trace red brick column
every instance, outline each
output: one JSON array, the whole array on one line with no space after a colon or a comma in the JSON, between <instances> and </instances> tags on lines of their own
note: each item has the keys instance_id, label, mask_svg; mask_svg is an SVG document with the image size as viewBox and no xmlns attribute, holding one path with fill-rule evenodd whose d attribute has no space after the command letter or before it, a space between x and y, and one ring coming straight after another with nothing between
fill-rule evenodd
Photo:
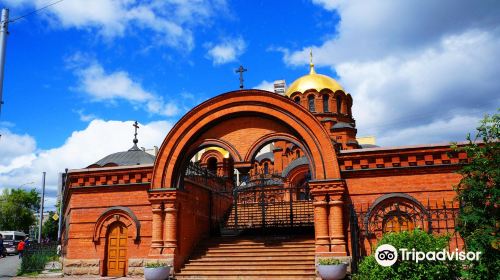
<instances>
[{"instance_id":1,"label":"red brick column","mask_svg":"<svg viewBox=\"0 0 500 280\"><path fill-rule=\"evenodd\" d=\"M163 254L174 254L177 246L177 209L174 203L165 204L165 210L164 208L165 215L165 219L163 247L164 247Z\"/></svg>"},{"instance_id":2,"label":"red brick column","mask_svg":"<svg viewBox=\"0 0 500 280\"><path fill-rule=\"evenodd\" d=\"M313 201L314 209L314 216L315 238L315 242L316 252L330 252L329 246L328 223L327 208L328 204L324 195L318 195L314 197L314 203Z\"/></svg>"},{"instance_id":3,"label":"red brick column","mask_svg":"<svg viewBox=\"0 0 500 280\"><path fill-rule=\"evenodd\" d=\"M346 188L345 181L337 179L338 180L331 180L311 181L309 182L311 193L315 199L315 216L316 248L316 252L328 252L333 255L340 256L346 256L347 254L345 237L344 232L343 209L343 195ZM324 251L325 247L327 247L328 251ZM326 238L327 246L324 244ZM329 202L326 202L326 198L328 198Z\"/></svg>"},{"instance_id":4,"label":"red brick column","mask_svg":"<svg viewBox=\"0 0 500 280\"><path fill-rule=\"evenodd\" d=\"M157 255L167 256L173 260L175 256L175 250L177 247L177 235L176 237L177 229L177 200L178 190L174 189L161 189L149 192L149 200L152 205L152 242L150 252L151 256Z\"/></svg>"},{"instance_id":5,"label":"red brick column","mask_svg":"<svg viewBox=\"0 0 500 280\"><path fill-rule=\"evenodd\" d=\"M150 255L157 255L161 254L163 243L162 237L163 219L163 212L162 205L158 203L154 203L156 204L152 204L152 242L151 246Z\"/></svg>"},{"instance_id":6,"label":"red brick column","mask_svg":"<svg viewBox=\"0 0 500 280\"><path fill-rule=\"evenodd\" d=\"M346 245L344 233L343 210L343 203L341 194L331 194L329 204L330 208L329 211L329 226L330 248L330 252L343 256L347 255L346 249Z\"/></svg>"}]
</instances>

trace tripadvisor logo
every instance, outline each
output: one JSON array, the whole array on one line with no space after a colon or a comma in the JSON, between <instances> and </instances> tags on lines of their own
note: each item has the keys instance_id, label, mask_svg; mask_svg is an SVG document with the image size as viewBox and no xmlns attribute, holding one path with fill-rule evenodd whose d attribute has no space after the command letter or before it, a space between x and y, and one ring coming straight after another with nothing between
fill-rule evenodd
<instances>
[{"instance_id":1,"label":"tripadvisor logo","mask_svg":"<svg viewBox=\"0 0 500 280\"><path fill-rule=\"evenodd\" d=\"M444 249L440 251L430 251L428 252L418 251L414 248L410 250L405 248L401 248L398 250L393 246L389 244L384 244L379 246L376 250L375 254L375 258L378 264L385 267L391 266L397 261L399 256L402 261L411 261L418 263L425 260L428 261L439 261L452 260L463 261L467 260L472 261L478 261L482 252L470 252L460 251L457 249L451 252Z\"/></svg>"},{"instance_id":2,"label":"tripadvisor logo","mask_svg":"<svg viewBox=\"0 0 500 280\"><path fill-rule=\"evenodd\" d=\"M398 258L398 254L396 248L393 246L389 244L383 244L377 248L375 254L375 258L378 264L385 267L390 266L391 266L396 262Z\"/></svg>"}]
</instances>

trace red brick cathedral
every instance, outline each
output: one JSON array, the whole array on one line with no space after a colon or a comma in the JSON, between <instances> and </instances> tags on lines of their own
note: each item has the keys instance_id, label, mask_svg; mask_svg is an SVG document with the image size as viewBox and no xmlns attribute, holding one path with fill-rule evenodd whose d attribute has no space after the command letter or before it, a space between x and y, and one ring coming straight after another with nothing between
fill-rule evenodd
<instances>
[{"instance_id":1,"label":"red brick cathedral","mask_svg":"<svg viewBox=\"0 0 500 280\"><path fill-rule=\"evenodd\" d=\"M72 275L90 274L114 276L143 274L143 266L154 261L171 264L177 279L217 279L241 277L263 279L277 277L304 279L315 279L315 260L323 255L347 260L354 271L360 257L371 253L378 239L385 233L419 228L432 233L451 233L454 237L449 245L451 249L462 246L462 241L454 231L457 204L453 187L461 178L455 172L467 159L465 154L451 152L448 144L380 148L373 145L361 145L356 138L356 123L351 110L353 99L333 78L316 73L311 62L310 73L294 81L283 95L262 90L238 90L219 95L198 105L181 118L166 136L159 150L153 155L139 148L137 136L129 150L112 154L85 168L69 170L65 175L63 238L64 273Z\"/></svg>"}]
</instances>

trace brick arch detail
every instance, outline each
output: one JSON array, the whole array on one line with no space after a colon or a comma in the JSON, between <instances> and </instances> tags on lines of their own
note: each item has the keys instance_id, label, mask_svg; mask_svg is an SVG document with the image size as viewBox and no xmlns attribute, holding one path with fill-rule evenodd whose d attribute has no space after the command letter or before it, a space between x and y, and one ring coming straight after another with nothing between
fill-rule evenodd
<instances>
[{"instance_id":1,"label":"brick arch detail","mask_svg":"<svg viewBox=\"0 0 500 280\"><path fill-rule=\"evenodd\" d=\"M152 188L176 188L180 186L179 181L183 163L179 162L185 160L186 153L195 142L203 143L205 139L198 139L203 132L210 128L215 127L217 123L229 117L251 114L267 118L271 122L284 124L291 129L296 136L302 140L301 142L309 151L314 169L314 180L340 179L340 172L334 148L326 130L313 115L301 106L296 104L289 98L261 90L251 90L235 91L223 94L206 101L192 109L174 126L162 143L153 171ZM236 157L234 162L240 162Z\"/></svg>"},{"instance_id":2,"label":"brick arch detail","mask_svg":"<svg viewBox=\"0 0 500 280\"><path fill-rule=\"evenodd\" d=\"M310 150L306 146L301 143L299 139L290 135L283 133L274 133L262 137L254 143L249 151L245 157L245 161L250 162L256 155L259 151L260 148L267 144L274 141L283 140L292 143L301 149L305 154L308 160L311 165L311 173L312 177L315 177L314 171L315 169L314 161L312 161L313 157ZM292 148L290 151L293 151L293 146Z\"/></svg>"},{"instance_id":3,"label":"brick arch detail","mask_svg":"<svg viewBox=\"0 0 500 280\"><path fill-rule=\"evenodd\" d=\"M187 152L189 156L191 156L195 154L200 150L204 148L213 147L217 147L222 148L229 152L229 154L233 159L235 161L242 161L242 157L235 147L232 144L225 141L221 139L204 139L200 141L199 141L193 145L191 149Z\"/></svg>"},{"instance_id":4,"label":"brick arch detail","mask_svg":"<svg viewBox=\"0 0 500 280\"><path fill-rule=\"evenodd\" d=\"M93 233L93 242L99 242L100 238L105 238L106 236L108 227L115 222L119 221L119 222L123 223L136 242L140 241L140 231L141 225L139 221L136 216L130 208L121 206L117 206L108 208L100 215L96 222Z\"/></svg>"},{"instance_id":5,"label":"brick arch detail","mask_svg":"<svg viewBox=\"0 0 500 280\"><path fill-rule=\"evenodd\" d=\"M219 151L211 150L210 150L203 153L200 159L200 163L205 164L207 164L208 160L209 159L213 157L214 159L215 157L218 163L222 163L224 159L224 157Z\"/></svg>"},{"instance_id":6,"label":"brick arch detail","mask_svg":"<svg viewBox=\"0 0 500 280\"><path fill-rule=\"evenodd\" d=\"M309 166L307 165L299 165L288 172L287 177L287 181L289 181L292 185L296 183L303 177L306 177L309 170Z\"/></svg>"}]
</instances>

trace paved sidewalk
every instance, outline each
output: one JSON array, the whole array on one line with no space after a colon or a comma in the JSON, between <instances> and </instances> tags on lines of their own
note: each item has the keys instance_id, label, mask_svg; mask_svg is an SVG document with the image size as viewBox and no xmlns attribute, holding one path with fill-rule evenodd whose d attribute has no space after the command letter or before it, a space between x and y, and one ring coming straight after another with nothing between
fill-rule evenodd
<instances>
[{"instance_id":1,"label":"paved sidewalk","mask_svg":"<svg viewBox=\"0 0 500 280\"><path fill-rule=\"evenodd\" d=\"M12 279L12 277L16 276L18 268L19 268L21 261L17 255L11 255L13 256L8 256L5 258L0 258L0 280L3 280Z\"/></svg>"}]
</instances>

